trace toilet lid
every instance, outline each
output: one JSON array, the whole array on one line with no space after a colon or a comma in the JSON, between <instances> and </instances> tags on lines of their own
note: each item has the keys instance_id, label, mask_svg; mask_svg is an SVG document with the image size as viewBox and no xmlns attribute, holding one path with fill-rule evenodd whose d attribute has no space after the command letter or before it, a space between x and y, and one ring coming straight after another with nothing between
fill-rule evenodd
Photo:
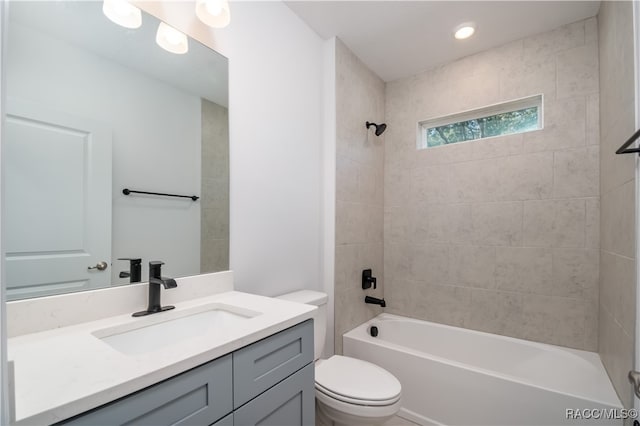
<instances>
[{"instance_id":1,"label":"toilet lid","mask_svg":"<svg viewBox=\"0 0 640 426\"><path fill-rule=\"evenodd\" d=\"M351 400L366 401L385 401L396 400L401 392L401 385L397 378L383 368L369 362L339 355L335 355L316 366L315 371L315 379L316 385L327 390L333 394L339 395Z\"/></svg>"}]
</instances>

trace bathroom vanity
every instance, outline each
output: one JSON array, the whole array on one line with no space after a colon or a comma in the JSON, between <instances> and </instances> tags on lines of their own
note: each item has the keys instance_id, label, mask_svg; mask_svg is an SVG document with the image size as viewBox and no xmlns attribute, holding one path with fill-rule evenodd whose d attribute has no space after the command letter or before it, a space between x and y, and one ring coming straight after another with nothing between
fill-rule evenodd
<instances>
[{"instance_id":1,"label":"bathroom vanity","mask_svg":"<svg viewBox=\"0 0 640 426\"><path fill-rule=\"evenodd\" d=\"M313 336L312 319L297 325L153 386L60 424L73 425L124 424L177 425L181 424L216 425L256 425L269 416L268 425L296 425L302 420L303 425L313 424L314 408Z\"/></svg>"},{"instance_id":2,"label":"bathroom vanity","mask_svg":"<svg viewBox=\"0 0 640 426\"><path fill-rule=\"evenodd\" d=\"M67 298L69 303L78 303L74 298L84 297L97 307L113 299L124 300L133 299L144 306L147 284L9 303L10 317L15 322L21 318L34 323L14 331L9 341L9 358L14 364L15 409L11 424L66 424L70 425L125 424L195 424L199 425L314 424L313 323L314 307L282 300L233 291L231 271L179 279L177 289L163 292L163 300L176 305L176 309L140 318L131 317L131 312L95 319L83 315L73 324L60 324L55 312ZM40 321L29 314L43 309L48 302L50 329L31 333Z\"/></svg>"}]
</instances>

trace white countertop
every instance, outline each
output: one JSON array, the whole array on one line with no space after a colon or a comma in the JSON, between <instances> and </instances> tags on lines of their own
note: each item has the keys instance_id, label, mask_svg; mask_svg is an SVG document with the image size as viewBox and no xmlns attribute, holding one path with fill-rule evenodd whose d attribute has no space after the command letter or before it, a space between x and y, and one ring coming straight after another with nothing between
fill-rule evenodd
<instances>
[{"instance_id":1,"label":"white countertop","mask_svg":"<svg viewBox=\"0 0 640 426\"><path fill-rule=\"evenodd\" d=\"M15 425L41 425L55 423L122 397L238 349L308 319L313 317L315 307L267 297L231 291L177 303L176 309L140 318L132 318L130 313L45 331L9 338L8 359L14 361L15 377ZM181 312L212 303L227 304L262 313L225 329L214 329L200 336L189 338L160 349L142 354L126 355L116 350L92 334L101 330L125 325L135 321L150 322L161 322L181 316Z\"/></svg>"}]
</instances>

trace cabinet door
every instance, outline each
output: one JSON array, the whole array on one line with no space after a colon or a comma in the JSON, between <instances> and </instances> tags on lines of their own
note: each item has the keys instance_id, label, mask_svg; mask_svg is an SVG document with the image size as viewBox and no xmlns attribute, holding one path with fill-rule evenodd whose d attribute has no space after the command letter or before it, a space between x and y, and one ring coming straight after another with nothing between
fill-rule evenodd
<instances>
[{"instance_id":1,"label":"cabinet door","mask_svg":"<svg viewBox=\"0 0 640 426\"><path fill-rule=\"evenodd\" d=\"M234 418L234 414L232 413L219 420L210 426L234 426L233 420Z\"/></svg>"},{"instance_id":2,"label":"cabinet door","mask_svg":"<svg viewBox=\"0 0 640 426\"><path fill-rule=\"evenodd\" d=\"M311 319L243 348L233 353L234 399L234 408L238 408L256 396L265 391L313 361L314 351L313 323Z\"/></svg>"},{"instance_id":3,"label":"cabinet door","mask_svg":"<svg viewBox=\"0 0 640 426\"><path fill-rule=\"evenodd\" d=\"M252 426L256 425L267 426L313 426L315 422L315 397L314 374L314 365L310 364L249 402L234 412L234 426Z\"/></svg>"},{"instance_id":4,"label":"cabinet door","mask_svg":"<svg viewBox=\"0 0 640 426\"><path fill-rule=\"evenodd\" d=\"M198 426L209 425L232 411L232 355L227 355L133 394L60 424L77 426L84 425L136 426L191 425Z\"/></svg>"}]
</instances>

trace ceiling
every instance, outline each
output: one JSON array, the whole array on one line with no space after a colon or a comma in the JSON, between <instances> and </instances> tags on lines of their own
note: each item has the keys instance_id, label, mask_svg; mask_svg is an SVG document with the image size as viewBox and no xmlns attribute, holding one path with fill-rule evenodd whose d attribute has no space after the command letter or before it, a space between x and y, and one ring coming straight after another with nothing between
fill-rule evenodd
<instances>
[{"instance_id":1,"label":"ceiling","mask_svg":"<svg viewBox=\"0 0 640 426\"><path fill-rule=\"evenodd\" d=\"M594 16L598 13L600 2L596 1L286 1L287 5L303 20L324 39L337 36L372 70L386 82L416 74L441 64L519 39L553 29L562 25ZM453 38L453 30L457 25L470 21L476 23L476 34L469 39L460 41Z\"/></svg>"}]
</instances>

